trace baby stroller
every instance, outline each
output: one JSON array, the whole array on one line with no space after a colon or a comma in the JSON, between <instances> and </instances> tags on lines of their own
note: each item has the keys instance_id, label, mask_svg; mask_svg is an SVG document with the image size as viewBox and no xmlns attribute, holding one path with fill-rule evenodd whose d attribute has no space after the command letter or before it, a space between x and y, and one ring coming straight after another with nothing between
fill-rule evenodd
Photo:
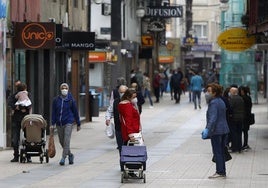
<instances>
[{"instance_id":1,"label":"baby stroller","mask_svg":"<svg viewBox=\"0 0 268 188\"><path fill-rule=\"evenodd\" d=\"M46 144L46 128L47 124L45 119L44 119L42 115L36 114L29 114L24 117L21 123L21 129L22 129L24 133L24 137L22 140L22 147L20 150L20 161L21 163L25 163L28 158L32 156L39 156L40 160L40 163L43 163L44 157L45 157L47 164L49 161L48 150L45 148Z\"/></svg>"},{"instance_id":2,"label":"baby stroller","mask_svg":"<svg viewBox=\"0 0 268 188\"><path fill-rule=\"evenodd\" d=\"M146 165L147 155L146 146L131 146L127 145L129 146L122 146L122 149L120 157L120 163L123 167L123 171L121 173L121 183L124 183L124 180L127 179L143 179L143 182L146 183L146 176L144 172L146 169Z\"/></svg>"}]
</instances>

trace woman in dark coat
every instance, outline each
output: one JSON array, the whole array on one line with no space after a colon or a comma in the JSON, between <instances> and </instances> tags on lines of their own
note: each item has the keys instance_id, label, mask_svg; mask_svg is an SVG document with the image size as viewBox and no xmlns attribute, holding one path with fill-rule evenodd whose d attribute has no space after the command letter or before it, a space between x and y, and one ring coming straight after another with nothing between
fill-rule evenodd
<instances>
[{"instance_id":1,"label":"woman in dark coat","mask_svg":"<svg viewBox=\"0 0 268 188\"><path fill-rule=\"evenodd\" d=\"M239 89L239 94L243 99L244 103L245 115L242 131L243 131L243 136L244 140L242 148L242 150L246 150L251 148L249 146L248 143L248 132L250 128L250 118L252 107L252 100L250 96L250 91L249 87L245 86L240 86Z\"/></svg>"}]
</instances>

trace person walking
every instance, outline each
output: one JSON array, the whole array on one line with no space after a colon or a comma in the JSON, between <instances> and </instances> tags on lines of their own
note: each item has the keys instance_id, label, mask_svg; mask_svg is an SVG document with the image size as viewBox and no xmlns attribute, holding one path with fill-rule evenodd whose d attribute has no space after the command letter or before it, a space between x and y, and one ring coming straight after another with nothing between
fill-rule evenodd
<instances>
[{"instance_id":1,"label":"person walking","mask_svg":"<svg viewBox=\"0 0 268 188\"><path fill-rule=\"evenodd\" d=\"M121 130L123 142L123 145L128 145L128 141L135 142L135 134L139 133L141 132L140 115L139 111L138 110L135 106L136 90L135 90L131 88L125 92L121 99L121 101L118 105L119 116L120 120ZM133 177L137 175L132 171L131 170L128 174ZM120 167L122 172L124 169L122 162L121 164L120 162Z\"/></svg>"},{"instance_id":2,"label":"person walking","mask_svg":"<svg viewBox=\"0 0 268 188\"><path fill-rule=\"evenodd\" d=\"M153 108L153 102L151 98L151 86L150 79L148 73L144 73L143 81L143 85L144 99L146 99L148 97L150 105L149 108Z\"/></svg>"},{"instance_id":3,"label":"person walking","mask_svg":"<svg viewBox=\"0 0 268 188\"><path fill-rule=\"evenodd\" d=\"M197 71L194 71L194 74L191 79L191 83L190 83L193 96L194 108L195 109L197 109L197 102L198 104L199 109L201 109L201 96L202 88L204 84L202 77L200 75L199 76Z\"/></svg>"},{"instance_id":4,"label":"person walking","mask_svg":"<svg viewBox=\"0 0 268 188\"><path fill-rule=\"evenodd\" d=\"M206 127L204 131L202 133L202 138L204 139L209 138L211 139L211 143L213 154L215 158L216 167L216 171L213 175L208 177L209 178L211 179L216 178L224 178L226 177L225 154L225 149L228 138L229 129L228 126L226 118L226 107L224 102L221 98L222 91L222 87L218 84L212 83L207 86L207 90L208 100L209 101L206 116Z\"/></svg>"},{"instance_id":5,"label":"person walking","mask_svg":"<svg viewBox=\"0 0 268 188\"><path fill-rule=\"evenodd\" d=\"M238 95L238 88L234 87L231 87L230 90L230 98L229 100L231 113L230 116L230 128L232 137L231 142L232 140L231 147L231 151L234 152L239 152L239 154L242 150L242 131L244 119L245 110L243 98L242 97Z\"/></svg>"},{"instance_id":6,"label":"person walking","mask_svg":"<svg viewBox=\"0 0 268 188\"><path fill-rule=\"evenodd\" d=\"M140 116L138 109L135 106L135 98L137 97L136 92L137 91L131 88L127 90L126 91L123 96L122 95L121 101L118 106L119 115L120 119L121 129L122 133L123 145L127 145L128 141L135 141L134 134L134 133L138 133L141 131Z\"/></svg>"},{"instance_id":7,"label":"person walking","mask_svg":"<svg viewBox=\"0 0 268 188\"><path fill-rule=\"evenodd\" d=\"M20 138L21 122L24 117L30 113L30 108L23 106L18 105L16 104L17 100L16 95L17 95L19 91L17 90L22 87L21 84L22 84L20 80L18 80L14 82L16 92L9 97L8 100L8 105L12 110L12 122L11 133L12 131L11 138L11 144L13 148L14 153L13 154L14 157L12 158L10 162L19 162L19 150ZM27 156L27 162L31 162L31 158Z\"/></svg>"},{"instance_id":8,"label":"person walking","mask_svg":"<svg viewBox=\"0 0 268 188\"><path fill-rule=\"evenodd\" d=\"M105 123L107 126L109 125L112 118L114 119L115 131L116 140L117 144L117 149L119 150L119 154L121 153L121 149L123 144L123 141L121 131L120 119L119 118L118 105L123 95L126 91L128 88L127 86L123 85L121 85L118 90L120 97L115 99L114 100L113 104L108 106L105 116Z\"/></svg>"},{"instance_id":9,"label":"person walking","mask_svg":"<svg viewBox=\"0 0 268 188\"><path fill-rule=\"evenodd\" d=\"M250 88L246 86L241 86L238 88L239 92L239 96L241 96L244 102L244 108L245 112L243 126L242 130L243 134L243 141L242 150L246 151L247 149L251 149L250 148L248 144L248 132L250 128L250 119L252 107L252 100L250 96Z\"/></svg>"},{"instance_id":10,"label":"person walking","mask_svg":"<svg viewBox=\"0 0 268 188\"><path fill-rule=\"evenodd\" d=\"M153 72L155 73L153 80L153 84L154 94L156 98L156 99L155 103L159 103L160 93L160 83L161 77L158 71Z\"/></svg>"},{"instance_id":11,"label":"person walking","mask_svg":"<svg viewBox=\"0 0 268 188\"><path fill-rule=\"evenodd\" d=\"M142 93L141 88L139 91L139 87L137 83L132 83L131 85L131 89L132 88L136 90L137 99L136 104L138 108L140 115L142 112L142 106L145 102L145 100Z\"/></svg>"},{"instance_id":12,"label":"person walking","mask_svg":"<svg viewBox=\"0 0 268 188\"><path fill-rule=\"evenodd\" d=\"M52 124L50 127L50 131L54 131L54 130L56 126L58 134L60 145L61 145L63 149L62 153L62 157L59 163L61 165L65 165L65 159L68 155L69 163L69 164L73 164L74 162L74 155L71 153L70 146L71 137L72 129L75 122L77 125L77 131L80 131L81 127L80 119L77 108L75 99L74 99L69 91L69 87L67 83L61 83L60 88L61 94L53 99L52 110Z\"/></svg>"},{"instance_id":13,"label":"person walking","mask_svg":"<svg viewBox=\"0 0 268 188\"><path fill-rule=\"evenodd\" d=\"M175 103L179 103L180 101L181 90L180 85L183 78L183 74L180 70L180 68L178 68L177 71L175 71L171 77L170 82L170 86L173 90L174 95Z\"/></svg>"}]
</instances>

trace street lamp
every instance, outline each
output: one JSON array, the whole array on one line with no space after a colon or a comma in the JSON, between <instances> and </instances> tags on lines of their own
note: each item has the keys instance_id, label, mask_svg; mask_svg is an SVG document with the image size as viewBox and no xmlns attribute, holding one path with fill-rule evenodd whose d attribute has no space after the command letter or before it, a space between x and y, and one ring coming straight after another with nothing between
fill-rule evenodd
<instances>
[{"instance_id":1,"label":"street lamp","mask_svg":"<svg viewBox=\"0 0 268 188\"><path fill-rule=\"evenodd\" d=\"M139 18L141 18L145 16L145 9L143 0L139 0L137 3L136 16Z\"/></svg>"}]
</instances>

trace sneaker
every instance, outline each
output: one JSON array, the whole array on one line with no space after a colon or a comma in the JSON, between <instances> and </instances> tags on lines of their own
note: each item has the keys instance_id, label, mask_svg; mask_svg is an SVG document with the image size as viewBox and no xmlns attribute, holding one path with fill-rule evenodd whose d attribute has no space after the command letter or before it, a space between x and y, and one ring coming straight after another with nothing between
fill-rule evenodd
<instances>
[{"instance_id":1,"label":"sneaker","mask_svg":"<svg viewBox=\"0 0 268 188\"><path fill-rule=\"evenodd\" d=\"M248 149L252 149L247 145L245 146L244 147L243 145L242 150L247 151Z\"/></svg>"},{"instance_id":2,"label":"sneaker","mask_svg":"<svg viewBox=\"0 0 268 188\"><path fill-rule=\"evenodd\" d=\"M14 157L11 161L10 159L10 162L19 162L19 158L18 157Z\"/></svg>"},{"instance_id":3,"label":"sneaker","mask_svg":"<svg viewBox=\"0 0 268 188\"><path fill-rule=\"evenodd\" d=\"M149 106L150 109L154 108L152 107L154 106Z\"/></svg>"},{"instance_id":4,"label":"sneaker","mask_svg":"<svg viewBox=\"0 0 268 188\"><path fill-rule=\"evenodd\" d=\"M66 159L62 158L59 163L61 166L65 165L65 160Z\"/></svg>"},{"instance_id":5,"label":"sneaker","mask_svg":"<svg viewBox=\"0 0 268 188\"><path fill-rule=\"evenodd\" d=\"M209 179L222 178L224 178L222 179L226 178L226 175L221 175L217 173L213 174L213 175L208 177Z\"/></svg>"},{"instance_id":6,"label":"sneaker","mask_svg":"<svg viewBox=\"0 0 268 188\"><path fill-rule=\"evenodd\" d=\"M69 163L71 166L74 162L74 156L75 155L71 154L69 156Z\"/></svg>"}]
</instances>

